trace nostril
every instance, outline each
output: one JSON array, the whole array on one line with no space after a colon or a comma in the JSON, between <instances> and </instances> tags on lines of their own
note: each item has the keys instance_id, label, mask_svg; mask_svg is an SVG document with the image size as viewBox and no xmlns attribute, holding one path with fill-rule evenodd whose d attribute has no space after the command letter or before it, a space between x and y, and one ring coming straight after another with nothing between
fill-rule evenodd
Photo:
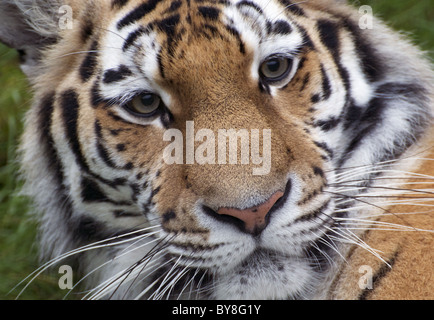
<instances>
[{"instance_id":1,"label":"nostril","mask_svg":"<svg viewBox=\"0 0 434 320\"><path fill-rule=\"evenodd\" d=\"M283 206L287 198L291 188L291 183L289 180L286 186L284 192L280 191L275 192L268 200L258 205L245 209L241 209L230 207L221 207L216 211L207 206L203 205L203 210L205 213L219 221L232 224L238 227L241 231L251 233L249 234L257 235L269 224L271 213Z\"/></svg>"}]
</instances>

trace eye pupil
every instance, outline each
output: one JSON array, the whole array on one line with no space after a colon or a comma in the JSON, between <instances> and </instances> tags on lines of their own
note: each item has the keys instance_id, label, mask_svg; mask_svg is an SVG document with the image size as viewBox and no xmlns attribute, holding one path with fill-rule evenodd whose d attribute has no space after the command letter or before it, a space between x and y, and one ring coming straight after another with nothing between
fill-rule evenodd
<instances>
[{"instance_id":1,"label":"eye pupil","mask_svg":"<svg viewBox=\"0 0 434 320\"><path fill-rule=\"evenodd\" d=\"M270 72L277 72L279 70L280 66L280 61L277 59L273 59L266 62L266 65Z\"/></svg>"},{"instance_id":2,"label":"eye pupil","mask_svg":"<svg viewBox=\"0 0 434 320\"><path fill-rule=\"evenodd\" d=\"M141 101L144 106L152 106L154 104L155 100L155 96L152 94L145 94L140 97Z\"/></svg>"}]
</instances>

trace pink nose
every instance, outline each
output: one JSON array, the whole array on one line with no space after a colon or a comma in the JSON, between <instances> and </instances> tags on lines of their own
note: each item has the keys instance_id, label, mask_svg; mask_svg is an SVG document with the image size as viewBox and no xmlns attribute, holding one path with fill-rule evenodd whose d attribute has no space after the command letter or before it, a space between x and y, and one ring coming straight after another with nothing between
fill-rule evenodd
<instances>
[{"instance_id":1,"label":"pink nose","mask_svg":"<svg viewBox=\"0 0 434 320\"><path fill-rule=\"evenodd\" d=\"M266 216L275 203L285 194L280 191L276 191L268 200L261 204L253 207L241 210L240 209L224 207L218 209L217 213L221 215L228 215L236 218L244 222L246 231L250 233L254 233L258 230L262 230L267 224L266 220Z\"/></svg>"}]
</instances>

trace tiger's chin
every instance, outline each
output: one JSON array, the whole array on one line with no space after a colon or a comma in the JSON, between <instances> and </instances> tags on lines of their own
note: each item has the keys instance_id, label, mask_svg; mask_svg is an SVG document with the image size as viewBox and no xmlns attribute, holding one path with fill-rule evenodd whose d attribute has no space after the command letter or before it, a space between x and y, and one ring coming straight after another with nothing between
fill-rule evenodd
<instances>
[{"instance_id":1,"label":"tiger's chin","mask_svg":"<svg viewBox=\"0 0 434 320\"><path fill-rule=\"evenodd\" d=\"M305 299L310 296L311 288L310 284L314 283L315 273L309 265L307 261L299 257L290 257L279 255L269 251L261 250L257 250L242 263L232 270L216 277L216 284L214 289L213 298L217 299L252 300L275 299Z\"/></svg>"},{"instance_id":2,"label":"tiger's chin","mask_svg":"<svg viewBox=\"0 0 434 320\"><path fill-rule=\"evenodd\" d=\"M313 292L312 284L316 282L318 276L306 258L294 256L286 256L269 250L257 249L242 262L230 269L215 271L211 269L196 269L192 268L188 271L182 267L177 271L182 279L173 289L170 296L171 299L205 299L228 300L270 300L307 299L311 297Z\"/></svg>"}]
</instances>

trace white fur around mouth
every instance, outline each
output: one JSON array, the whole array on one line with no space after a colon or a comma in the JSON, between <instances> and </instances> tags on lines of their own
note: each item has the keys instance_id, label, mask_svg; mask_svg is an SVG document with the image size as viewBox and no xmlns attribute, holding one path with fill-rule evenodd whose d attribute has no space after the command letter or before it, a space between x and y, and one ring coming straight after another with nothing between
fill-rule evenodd
<instances>
[{"instance_id":1,"label":"white fur around mouth","mask_svg":"<svg viewBox=\"0 0 434 320\"><path fill-rule=\"evenodd\" d=\"M289 257L265 250L257 250L242 263L230 271L216 276L219 284L215 286L214 295L215 299L288 299L299 298L300 292L308 292L314 274L307 261L299 257Z\"/></svg>"},{"instance_id":2,"label":"white fur around mouth","mask_svg":"<svg viewBox=\"0 0 434 320\"><path fill-rule=\"evenodd\" d=\"M198 299L284 299L307 298L306 293L311 292L311 284L315 282L315 274L306 258L282 255L274 251L257 249L250 254L240 263L236 264L233 268L217 271L212 268L201 268L197 263L197 259L178 257L171 269L170 273L175 273L179 280L172 292L175 296L191 298L192 293Z\"/></svg>"}]
</instances>

